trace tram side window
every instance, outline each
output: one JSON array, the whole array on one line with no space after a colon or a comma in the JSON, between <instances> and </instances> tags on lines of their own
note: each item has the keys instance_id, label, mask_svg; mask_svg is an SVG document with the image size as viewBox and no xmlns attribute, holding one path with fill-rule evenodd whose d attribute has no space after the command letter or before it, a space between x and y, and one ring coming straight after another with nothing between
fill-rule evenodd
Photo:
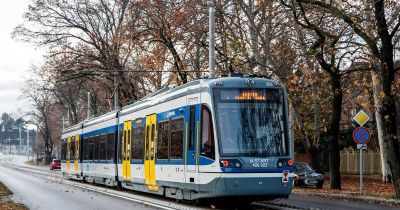
<instances>
[{"instance_id":1,"label":"tram side window","mask_svg":"<svg viewBox=\"0 0 400 210\"><path fill-rule=\"evenodd\" d=\"M69 145L67 140L66 145L66 160L70 160L70 143Z\"/></svg>"},{"instance_id":2,"label":"tram side window","mask_svg":"<svg viewBox=\"0 0 400 210\"><path fill-rule=\"evenodd\" d=\"M211 113L207 106L203 105L202 108L202 129L200 154L203 156L213 159L215 159L215 144L214 142L212 118Z\"/></svg>"},{"instance_id":3,"label":"tram side window","mask_svg":"<svg viewBox=\"0 0 400 210\"><path fill-rule=\"evenodd\" d=\"M70 160L75 160L75 137L71 137L70 150Z\"/></svg>"},{"instance_id":4,"label":"tram side window","mask_svg":"<svg viewBox=\"0 0 400 210\"><path fill-rule=\"evenodd\" d=\"M107 160L112 161L114 156L114 133L111 133L107 134Z\"/></svg>"},{"instance_id":5,"label":"tram side window","mask_svg":"<svg viewBox=\"0 0 400 210\"><path fill-rule=\"evenodd\" d=\"M100 138L99 145L99 160L105 161L106 159L107 143L107 137L106 135L102 135L98 137Z\"/></svg>"},{"instance_id":6,"label":"tram side window","mask_svg":"<svg viewBox=\"0 0 400 210\"><path fill-rule=\"evenodd\" d=\"M85 160L90 160L89 155L90 157L89 144L89 138L86 138L84 141L85 148L84 146L85 152L84 150L85 156Z\"/></svg>"},{"instance_id":7,"label":"tram side window","mask_svg":"<svg viewBox=\"0 0 400 210\"><path fill-rule=\"evenodd\" d=\"M132 146L131 153L132 151L131 159L134 160L143 160L143 156L144 140L144 126L139 126L141 127L133 127L132 130L133 134L132 143L131 142Z\"/></svg>"},{"instance_id":8,"label":"tram side window","mask_svg":"<svg viewBox=\"0 0 400 210\"><path fill-rule=\"evenodd\" d=\"M84 159L85 160L89 160L89 150L88 152L89 148L89 139L87 138L86 137L83 141L83 150L84 148L83 152L84 156L83 155Z\"/></svg>"},{"instance_id":9,"label":"tram side window","mask_svg":"<svg viewBox=\"0 0 400 210\"><path fill-rule=\"evenodd\" d=\"M183 127L184 129L183 123L184 125L184 119L182 118L176 118L178 119L173 119L171 122L171 146L170 144L171 150L170 155L171 159L182 159L183 147L184 131Z\"/></svg>"},{"instance_id":10,"label":"tram side window","mask_svg":"<svg viewBox=\"0 0 400 210\"><path fill-rule=\"evenodd\" d=\"M123 161L122 160L122 151L123 135L123 128L119 128L119 136L117 142L119 139L119 144L117 150L118 148L118 157L117 157L119 162Z\"/></svg>"},{"instance_id":11,"label":"tram side window","mask_svg":"<svg viewBox=\"0 0 400 210\"><path fill-rule=\"evenodd\" d=\"M168 154L169 138L169 130L170 126L169 121L165 121L163 122L159 122L158 124L157 133L158 131L157 150L157 159L162 160L168 160L169 156Z\"/></svg>"},{"instance_id":12,"label":"tram side window","mask_svg":"<svg viewBox=\"0 0 400 210\"><path fill-rule=\"evenodd\" d=\"M100 139L99 137L101 136L97 136L94 138L93 149L93 160L97 162L99 159L99 147Z\"/></svg>"},{"instance_id":13,"label":"tram side window","mask_svg":"<svg viewBox=\"0 0 400 210\"><path fill-rule=\"evenodd\" d=\"M61 155L62 153L61 158L62 160L66 160L66 148L67 144L68 143L64 142L62 144L61 151Z\"/></svg>"},{"instance_id":14,"label":"tram side window","mask_svg":"<svg viewBox=\"0 0 400 210\"><path fill-rule=\"evenodd\" d=\"M195 112L195 106L190 106L189 127L189 131L188 148L189 150L193 150L195 145Z\"/></svg>"},{"instance_id":15,"label":"tram side window","mask_svg":"<svg viewBox=\"0 0 400 210\"><path fill-rule=\"evenodd\" d=\"M88 138L88 160L92 161L93 159L93 137L89 137L91 138Z\"/></svg>"}]
</instances>

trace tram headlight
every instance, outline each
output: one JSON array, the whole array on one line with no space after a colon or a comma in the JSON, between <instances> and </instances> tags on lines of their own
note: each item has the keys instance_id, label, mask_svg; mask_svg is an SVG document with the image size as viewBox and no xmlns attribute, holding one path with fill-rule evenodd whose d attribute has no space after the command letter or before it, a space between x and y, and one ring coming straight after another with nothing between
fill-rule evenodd
<instances>
[{"instance_id":1,"label":"tram headlight","mask_svg":"<svg viewBox=\"0 0 400 210\"><path fill-rule=\"evenodd\" d=\"M293 164L293 160L289 159L278 159L277 166L278 167L285 167L292 166Z\"/></svg>"},{"instance_id":2,"label":"tram headlight","mask_svg":"<svg viewBox=\"0 0 400 210\"><path fill-rule=\"evenodd\" d=\"M242 168L242 165L239 160L234 159L230 159L228 160L221 160L220 162L220 166L226 168Z\"/></svg>"}]
</instances>

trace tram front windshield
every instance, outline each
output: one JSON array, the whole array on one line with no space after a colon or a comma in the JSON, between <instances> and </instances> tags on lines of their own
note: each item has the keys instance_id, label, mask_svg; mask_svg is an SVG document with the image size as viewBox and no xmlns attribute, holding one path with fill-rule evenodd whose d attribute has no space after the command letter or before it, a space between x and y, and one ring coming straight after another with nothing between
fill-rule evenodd
<instances>
[{"instance_id":1,"label":"tram front windshield","mask_svg":"<svg viewBox=\"0 0 400 210\"><path fill-rule=\"evenodd\" d=\"M283 114L284 110L283 94L279 90L275 89L221 89L216 92L217 122L219 127L218 132L220 144L220 152L222 156L237 156L256 157L283 156L287 155L287 143L285 133L285 126Z\"/></svg>"}]
</instances>

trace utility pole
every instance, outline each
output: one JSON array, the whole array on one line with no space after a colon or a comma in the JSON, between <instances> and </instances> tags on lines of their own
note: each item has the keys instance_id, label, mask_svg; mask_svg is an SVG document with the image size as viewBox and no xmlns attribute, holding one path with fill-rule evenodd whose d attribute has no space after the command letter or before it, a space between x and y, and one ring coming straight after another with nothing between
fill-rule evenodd
<instances>
[{"instance_id":1,"label":"utility pole","mask_svg":"<svg viewBox=\"0 0 400 210\"><path fill-rule=\"evenodd\" d=\"M19 126L19 150L18 150L20 154L22 150L21 149L22 145L21 138L21 123Z\"/></svg>"},{"instance_id":2,"label":"utility pole","mask_svg":"<svg viewBox=\"0 0 400 210\"><path fill-rule=\"evenodd\" d=\"M38 163L39 157L38 142L38 135L39 127L37 124L36 137L36 158L37 156L36 161L39 166L39 161Z\"/></svg>"},{"instance_id":3,"label":"utility pole","mask_svg":"<svg viewBox=\"0 0 400 210\"><path fill-rule=\"evenodd\" d=\"M11 154L11 140L9 136L9 154Z\"/></svg>"},{"instance_id":4,"label":"utility pole","mask_svg":"<svg viewBox=\"0 0 400 210\"><path fill-rule=\"evenodd\" d=\"M62 127L64 131L65 128L65 116L63 114L62 121Z\"/></svg>"},{"instance_id":5,"label":"utility pole","mask_svg":"<svg viewBox=\"0 0 400 210\"><path fill-rule=\"evenodd\" d=\"M27 142L26 155L27 153L28 160L29 162L29 129L27 129Z\"/></svg>"},{"instance_id":6,"label":"utility pole","mask_svg":"<svg viewBox=\"0 0 400 210\"><path fill-rule=\"evenodd\" d=\"M211 0L209 3L209 78L213 79L214 77L215 79L215 9L213 4Z\"/></svg>"},{"instance_id":7,"label":"utility pole","mask_svg":"<svg viewBox=\"0 0 400 210\"><path fill-rule=\"evenodd\" d=\"M87 119L89 119L91 114L90 112L91 108L91 105L90 92L87 92Z\"/></svg>"},{"instance_id":8,"label":"utility pole","mask_svg":"<svg viewBox=\"0 0 400 210\"><path fill-rule=\"evenodd\" d=\"M117 110L119 109L119 85L118 76L118 72L115 72L114 83L115 87L114 100L114 109Z\"/></svg>"}]
</instances>

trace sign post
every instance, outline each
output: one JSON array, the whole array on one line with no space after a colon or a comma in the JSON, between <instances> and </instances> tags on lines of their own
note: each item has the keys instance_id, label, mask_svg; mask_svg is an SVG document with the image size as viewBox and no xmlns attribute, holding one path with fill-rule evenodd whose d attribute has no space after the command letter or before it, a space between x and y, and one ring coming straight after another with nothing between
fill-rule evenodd
<instances>
[{"instance_id":1,"label":"sign post","mask_svg":"<svg viewBox=\"0 0 400 210\"><path fill-rule=\"evenodd\" d=\"M362 110L360 110L353 118L353 119L360 127L356 128L353 133L353 139L357 144L357 149L359 149L360 153L360 194L362 194L363 188L363 150L367 148L367 144L369 141L371 137L371 133L370 132L367 128L363 127L362 126L370 120L370 117Z\"/></svg>"}]
</instances>

